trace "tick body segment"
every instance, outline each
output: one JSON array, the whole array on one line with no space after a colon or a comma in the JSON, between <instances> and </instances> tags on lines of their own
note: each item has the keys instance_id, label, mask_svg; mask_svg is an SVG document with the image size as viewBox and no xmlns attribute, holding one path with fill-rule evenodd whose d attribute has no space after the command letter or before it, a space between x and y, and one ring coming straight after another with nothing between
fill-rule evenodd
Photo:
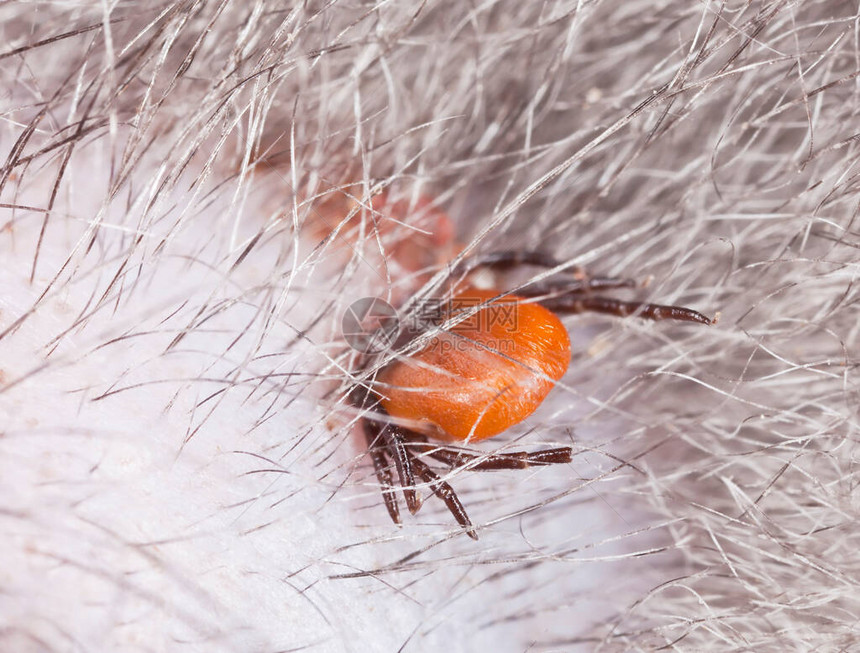
<instances>
[{"instance_id":1,"label":"tick body segment","mask_svg":"<svg viewBox=\"0 0 860 653\"><path fill-rule=\"evenodd\" d=\"M376 388L382 405L390 416L426 423L433 427L436 438L446 440L477 441L497 435L526 418L541 404L555 383L563 376L569 365L571 353L568 333L557 316L537 303L527 303L522 296L507 295L497 299L499 291L468 289L454 296L444 313L451 321L462 320L434 337L425 348L413 355L396 361L381 371L377 378Z\"/></svg>"},{"instance_id":2,"label":"tick body segment","mask_svg":"<svg viewBox=\"0 0 860 653\"><path fill-rule=\"evenodd\" d=\"M635 287L633 280L591 276L578 267L572 274L523 287L514 295L495 290L466 289L452 296L435 326L439 330L420 351L398 358L381 369L371 386L355 386L349 396L355 407L367 411L362 418L363 429L388 512L395 523L401 523L396 486L400 488L408 510L414 514L420 509L421 501L416 484L422 484L441 499L469 536L478 539L472 523L452 487L430 468L430 460L477 471L511 469L570 462L573 450L565 447L537 451L484 454L459 447L430 444L428 435L438 440L471 442L489 438L524 420L535 411L567 369L571 357L569 337L557 314L597 312L623 317L636 316L657 321L668 319L710 324L713 320L689 308L624 301L596 294L606 290ZM466 263L469 273L480 266L509 267L523 264L556 267L555 261L537 252L500 252Z\"/></svg>"}]
</instances>

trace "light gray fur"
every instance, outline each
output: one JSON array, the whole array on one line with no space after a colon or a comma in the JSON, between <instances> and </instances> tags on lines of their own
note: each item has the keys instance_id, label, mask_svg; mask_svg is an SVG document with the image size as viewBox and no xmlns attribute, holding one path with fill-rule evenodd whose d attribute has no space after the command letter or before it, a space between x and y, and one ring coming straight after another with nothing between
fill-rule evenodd
<instances>
[{"instance_id":1,"label":"light gray fur","mask_svg":"<svg viewBox=\"0 0 860 653\"><path fill-rule=\"evenodd\" d=\"M858 62L857 5L849 2L427 2L318 2L34 3L14 0L1 5L0 117L0 651L402 651L844 650L856 645L860 595L857 479L858 389ZM349 192L359 203L384 187L405 197L429 196L447 211L467 252L518 248L545 249L565 263L651 283L618 296L685 305L721 319L712 327L590 316L567 319L575 352L570 372L523 427L481 445L483 451L573 445L573 464L518 472L448 474L480 532L479 543L464 537L436 499L398 528L389 522L371 468L338 392L357 363L339 337L339 318L352 300L372 293L394 300L418 291L389 254L393 242L413 237L414 224L379 230L366 210L359 235L319 208L327 194ZM321 219L330 238L321 244L306 234ZM421 280L429 293L446 270Z\"/></svg>"}]
</instances>

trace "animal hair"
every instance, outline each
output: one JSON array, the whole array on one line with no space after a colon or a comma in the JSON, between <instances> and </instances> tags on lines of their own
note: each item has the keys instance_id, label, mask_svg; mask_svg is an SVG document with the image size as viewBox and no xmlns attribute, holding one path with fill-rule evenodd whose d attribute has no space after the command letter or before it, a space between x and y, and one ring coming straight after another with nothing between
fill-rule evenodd
<instances>
[{"instance_id":1,"label":"animal hair","mask_svg":"<svg viewBox=\"0 0 860 653\"><path fill-rule=\"evenodd\" d=\"M0 5L5 45L0 50L0 388L0 650L414 651L847 650L856 645L860 599L857 484L858 386L858 85L857 4L835 0L747 2L521 1L396 3L187 1L42 3L14 0ZM429 252L430 209L450 218L453 261L497 250L545 250L565 265L641 282L623 296L691 307L720 319L713 327L591 316L565 318L574 343L571 368L537 412L507 434L479 445L484 452L572 445L572 464L490 474L440 468L466 505L481 537L473 543L433 501L399 527L390 523L343 390L356 382L360 356L344 344L340 320L352 300L371 295L405 308L440 293L453 268L439 255L419 269L404 268L403 247ZM553 271L527 269L509 279L513 285L547 278Z\"/></svg>"}]
</instances>

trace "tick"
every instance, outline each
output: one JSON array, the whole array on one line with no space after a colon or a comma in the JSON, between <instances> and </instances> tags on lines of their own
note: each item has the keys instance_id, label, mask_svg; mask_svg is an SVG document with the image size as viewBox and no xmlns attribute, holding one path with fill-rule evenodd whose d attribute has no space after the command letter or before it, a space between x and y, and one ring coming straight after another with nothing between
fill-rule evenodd
<instances>
[{"instance_id":1,"label":"tick","mask_svg":"<svg viewBox=\"0 0 860 653\"><path fill-rule=\"evenodd\" d=\"M633 316L657 321L669 319L712 325L712 320L693 309L614 299L600 293L638 285L631 279L591 276L580 268L518 289L515 294L466 286L435 307L432 337L419 350L399 356L380 369L373 380L352 388L349 401L364 412L360 420L387 511L394 522L401 523L398 489L410 513L417 513L422 503L416 485L421 482L442 501L470 538L477 539L477 533L453 487L435 472L431 462L478 471L516 469L571 462L571 447L487 454L454 445L430 443L430 439L451 443L471 443L493 437L531 415L566 372L571 358L570 338L559 316L593 311L620 317ZM479 268L511 268L521 265L556 267L558 262L540 252L499 252L476 259L460 270L463 279ZM402 345L407 345L420 335L412 333Z\"/></svg>"}]
</instances>

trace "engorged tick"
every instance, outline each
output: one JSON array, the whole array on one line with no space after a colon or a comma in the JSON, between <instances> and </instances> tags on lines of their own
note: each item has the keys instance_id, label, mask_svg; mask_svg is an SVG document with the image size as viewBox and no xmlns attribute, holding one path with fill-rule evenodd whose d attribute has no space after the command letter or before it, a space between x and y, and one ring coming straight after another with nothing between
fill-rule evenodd
<instances>
[{"instance_id":1,"label":"engorged tick","mask_svg":"<svg viewBox=\"0 0 860 653\"><path fill-rule=\"evenodd\" d=\"M478 471L526 468L532 466L571 462L571 447L553 448L535 452L479 453L459 447L430 444L428 436L438 440L473 442L496 436L531 415L566 371L571 357L569 336L557 314L596 312L624 317L635 316L657 321L668 319L710 324L714 321L689 308L624 301L596 294L600 291L637 286L631 279L590 276L579 267L574 274L521 287L516 294L467 287L454 293L439 312L448 328L438 330L421 350L398 358L380 369L374 381L355 386L349 394L352 404L366 411L360 419L387 509L394 523L401 523L391 460L408 510L414 514L422 507L415 481L421 481L441 499L469 536L477 540L477 534L454 489L429 466L424 457ZM480 267L511 267L523 264L556 267L559 263L538 252L500 252L474 260L465 270L469 273Z\"/></svg>"}]
</instances>

